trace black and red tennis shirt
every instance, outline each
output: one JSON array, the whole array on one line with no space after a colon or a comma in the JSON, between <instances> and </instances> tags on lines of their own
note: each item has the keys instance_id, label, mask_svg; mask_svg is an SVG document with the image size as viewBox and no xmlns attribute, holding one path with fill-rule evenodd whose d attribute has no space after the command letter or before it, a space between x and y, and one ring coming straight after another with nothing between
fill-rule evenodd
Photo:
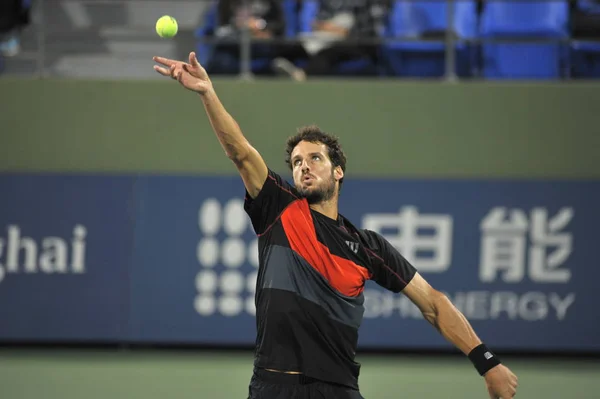
<instances>
[{"instance_id":1,"label":"black and red tennis shirt","mask_svg":"<svg viewBox=\"0 0 600 399\"><path fill-rule=\"evenodd\" d=\"M360 366L355 360L359 329L364 313L364 284L368 279L393 292L401 292L417 271L401 254L378 233L355 227L341 215L335 220L309 208L308 202L300 196L297 190L270 169L262 190L253 200L246 191L245 206L259 240L259 267L255 298L257 331L254 366L285 371L300 371L307 376L357 389Z\"/></svg>"}]
</instances>

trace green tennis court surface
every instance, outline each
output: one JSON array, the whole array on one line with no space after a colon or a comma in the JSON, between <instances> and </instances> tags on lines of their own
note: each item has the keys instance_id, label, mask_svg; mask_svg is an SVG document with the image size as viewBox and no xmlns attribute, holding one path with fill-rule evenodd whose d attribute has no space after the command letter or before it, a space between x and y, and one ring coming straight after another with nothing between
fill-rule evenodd
<instances>
[{"instance_id":1,"label":"green tennis court surface","mask_svg":"<svg viewBox=\"0 0 600 399\"><path fill-rule=\"evenodd\" d=\"M0 399L153 399L246 398L248 383L252 368L252 354L248 352L116 350L64 350L0 349ZM361 355L358 359L363 365L360 381L362 394L366 399L385 398L454 399L488 398L483 380L465 358L406 355L391 356ZM532 399L563 399L600 398L597 387L600 380L600 360L564 360L505 358L506 362L520 378L517 397Z\"/></svg>"}]
</instances>

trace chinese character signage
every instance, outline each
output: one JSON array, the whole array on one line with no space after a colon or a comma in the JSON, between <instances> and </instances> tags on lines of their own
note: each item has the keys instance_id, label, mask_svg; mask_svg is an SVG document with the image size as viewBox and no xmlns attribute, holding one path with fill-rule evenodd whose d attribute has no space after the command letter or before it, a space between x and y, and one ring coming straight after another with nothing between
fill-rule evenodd
<instances>
[{"instance_id":1,"label":"chinese character signage","mask_svg":"<svg viewBox=\"0 0 600 399\"><path fill-rule=\"evenodd\" d=\"M567 283L570 279L571 273L570 269L560 269L561 265L566 261L571 253L573 239L571 233L562 231L568 224L573 217L574 212L572 208L562 208L554 218L549 219L547 208L536 208L531 211L531 215L529 219L522 209L513 209L508 211L504 208L497 207L491 210L481 224L482 239L480 269L480 277L482 282L490 282L500 278L505 282L517 282L522 280L526 272L531 280L540 283ZM498 276L502 271L502 277Z\"/></svg>"},{"instance_id":2,"label":"chinese character signage","mask_svg":"<svg viewBox=\"0 0 600 399\"><path fill-rule=\"evenodd\" d=\"M364 216L361 227L367 229L379 232L407 258L412 260L412 264L421 272L443 272L450 266L452 251L452 216L445 214L420 214L415 206L405 206L398 214L378 213L369 213ZM422 230L430 230L431 234L423 234ZM390 229L393 232L387 233Z\"/></svg>"}]
</instances>

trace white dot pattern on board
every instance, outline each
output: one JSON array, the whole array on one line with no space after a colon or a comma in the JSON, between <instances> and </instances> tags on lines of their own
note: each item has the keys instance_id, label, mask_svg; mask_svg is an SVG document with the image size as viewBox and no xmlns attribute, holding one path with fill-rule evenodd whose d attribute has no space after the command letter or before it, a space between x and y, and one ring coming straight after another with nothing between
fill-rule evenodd
<instances>
[{"instance_id":1,"label":"white dot pattern on board","mask_svg":"<svg viewBox=\"0 0 600 399\"><path fill-rule=\"evenodd\" d=\"M227 316L234 316L239 314L242 310L243 306L242 300L239 296L223 295L219 300L219 311L222 315Z\"/></svg>"},{"instance_id":2,"label":"white dot pattern on board","mask_svg":"<svg viewBox=\"0 0 600 399\"><path fill-rule=\"evenodd\" d=\"M199 314L203 316L207 316L212 315L215 311L216 307L215 298L209 295L200 295L196 297L194 304L196 310Z\"/></svg>"},{"instance_id":3,"label":"white dot pattern on board","mask_svg":"<svg viewBox=\"0 0 600 399\"><path fill-rule=\"evenodd\" d=\"M199 240L196 251L197 260L202 268L197 275L195 283L198 294L194 301L194 307L197 313L202 316L218 315L232 317L244 313L255 316L256 312L254 296L258 271L254 270L247 275L238 269L246 263L258 268L259 259L258 250L258 238L252 239L247 245L242 236L250 225L243 206L243 200L239 198L233 198L222 205L216 198L209 198L203 202L198 211L198 225L203 237ZM217 235L222 231L226 236L221 242ZM229 270L212 269L220 264L224 266Z\"/></svg>"},{"instance_id":4,"label":"white dot pattern on board","mask_svg":"<svg viewBox=\"0 0 600 399\"><path fill-rule=\"evenodd\" d=\"M199 293L210 293L215 292L217 285L217 276L215 272L211 270L204 270L206 271L201 271L197 274L196 279L196 287Z\"/></svg>"},{"instance_id":5,"label":"white dot pattern on board","mask_svg":"<svg viewBox=\"0 0 600 399\"><path fill-rule=\"evenodd\" d=\"M216 235L219 231L221 224L221 206L218 200L213 198L205 200L199 210L198 220L200 231L205 235L211 236Z\"/></svg>"},{"instance_id":6,"label":"white dot pattern on board","mask_svg":"<svg viewBox=\"0 0 600 399\"><path fill-rule=\"evenodd\" d=\"M221 291L227 294L233 295L240 294L244 289L244 278L241 272L233 271L226 271L221 275L220 282L220 287Z\"/></svg>"},{"instance_id":7,"label":"white dot pattern on board","mask_svg":"<svg viewBox=\"0 0 600 399\"><path fill-rule=\"evenodd\" d=\"M223 264L227 267L231 268L235 268L240 267L244 263L245 257L246 247L244 241L240 238L227 238L223 243L221 250L221 256Z\"/></svg>"},{"instance_id":8,"label":"white dot pattern on board","mask_svg":"<svg viewBox=\"0 0 600 399\"><path fill-rule=\"evenodd\" d=\"M243 201L240 199L233 199L228 201L224 208L224 217L223 224L224 230L228 235L233 236L238 236L244 233L247 225L247 216L244 209L243 205Z\"/></svg>"},{"instance_id":9,"label":"white dot pattern on board","mask_svg":"<svg viewBox=\"0 0 600 399\"><path fill-rule=\"evenodd\" d=\"M219 260L219 244L217 240L213 238L206 238L199 241L197 248L197 258L199 263L204 267L214 267Z\"/></svg>"}]
</instances>

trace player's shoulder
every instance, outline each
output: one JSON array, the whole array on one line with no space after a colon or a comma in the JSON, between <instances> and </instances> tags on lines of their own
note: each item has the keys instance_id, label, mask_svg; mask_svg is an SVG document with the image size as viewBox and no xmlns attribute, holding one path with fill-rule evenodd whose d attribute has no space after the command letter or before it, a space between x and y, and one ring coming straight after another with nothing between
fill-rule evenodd
<instances>
[{"instance_id":1,"label":"player's shoulder","mask_svg":"<svg viewBox=\"0 0 600 399\"><path fill-rule=\"evenodd\" d=\"M371 230L358 227L352 223L352 222L342 215L340 216L346 229L351 231L355 233L361 240L364 245L366 245L372 249L378 247L380 242L383 238L380 234L376 232Z\"/></svg>"},{"instance_id":2,"label":"player's shoulder","mask_svg":"<svg viewBox=\"0 0 600 399\"><path fill-rule=\"evenodd\" d=\"M366 229L360 229L359 231L359 235L367 242L372 249L379 248L385 240L381 234L372 230Z\"/></svg>"},{"instance_id":3,"label":"player's shoulder","mask_svg":"<svg viewBox=\"0 0 600 399\"><path fill-rule=\"evenodd\" d=\"M266 180L264 185L271 185L279 189L281 189L296 197L299 197L299 194L293 184L288 181L285 177L272 169L268 167L267 169L268 171Z\"/></svg>"},{"instance_id":4,"label":"player's shoulder","mask_svg":"<svg viewBox=\"0 0 600 399\"><path fill-rule=\"evenodd\" d=\"M293 185L287 180L285 176L268 167L267 169L268 171L267 178L269 178L283 185L289 186Z\"/></svg>"}]
</instances>

